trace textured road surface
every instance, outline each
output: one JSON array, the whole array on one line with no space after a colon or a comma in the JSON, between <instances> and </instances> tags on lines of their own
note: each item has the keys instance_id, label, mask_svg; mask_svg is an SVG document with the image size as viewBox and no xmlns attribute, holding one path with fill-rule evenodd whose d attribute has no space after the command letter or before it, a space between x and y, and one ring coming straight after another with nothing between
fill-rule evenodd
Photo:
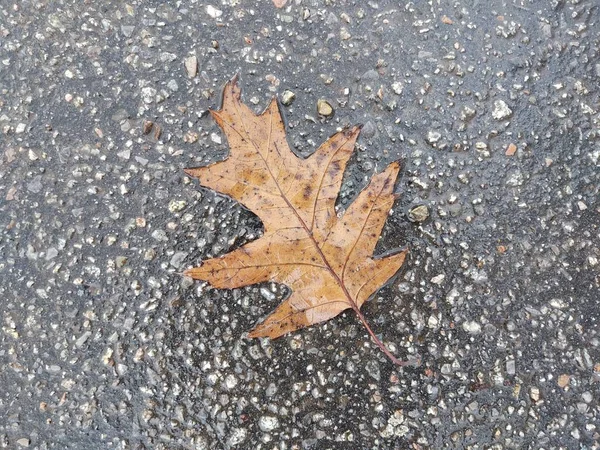
<instances>
[{"instance_id":1,"label":"textured road surface","mask_svg":"<svg viewBox=\"0 0 600 450\"><path fill-rule=\"evenodd\" d=\"M0 448L81 449L440 449L600 449L600 11L595 0L386 1L290 0L280 10L270 1L62 1L3 1L0 16ZM307 155L343 125L364 123L356 157L351 160L338 203L344 209L373 174L400 157L404 166L397 188L401 196L387 222L378 253L408 244L412 254L397 278L362 308L377 333L400 358L422 357L420 367L396 368L383 356L351 313L275 341L245 339L245 332L277 305L286 292L281 286L263 285L225 292L182 277L180 272L207 257L222 254L261 235L258 218L228 199L201 188L181 170L225 158L228 145L206 111L219 106L221 86L237 72L246 101L259 112L274 94L283 99L290 144L299 155ZM326 100L335 110L331 118L317 114L317 101Z\"/></svg>"}]
</instances>

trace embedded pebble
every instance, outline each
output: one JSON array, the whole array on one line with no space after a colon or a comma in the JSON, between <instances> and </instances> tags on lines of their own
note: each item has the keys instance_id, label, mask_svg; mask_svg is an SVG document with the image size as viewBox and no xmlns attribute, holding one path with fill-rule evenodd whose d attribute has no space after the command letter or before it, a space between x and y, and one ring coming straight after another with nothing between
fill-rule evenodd
<instances>
[{"instance_id":1,"label":"embedded pebble","mask_svg":"<svg viewBox=\"0 0 600 450\"><path fill-rule=\"evenodd\" d=\"M170 264L177 269L181 267L184 261L188 254L187 252L176 252L172 257L170 261Z\"/></svg>"},{"instance_id":2,"label":"embedded pebble","mask_svg":"<svg viewBox=\"0 0 600 450\"><path fill-rule=\"evenodd\" d=\"M333 115L334 110L330 103L323 99L319 99L317 103L317 110L318 114L325 117L329 117Z\"/></svg>"},{"instance_id":3,"label":"embedded pebble","mask_svg":"<svg viewBox=\"0 0 600 450\"><path fill-rule=\"evenodd\" d=\"M212 18L218 18L222 16L223 12L215 7L211 5L207 5L206 7L206 11L208 15Z\"/></svg>"},{"instance_id":4,"label":"embedded pebble","mask_svg":"<svg viewBox=\"0 0 600 450\"><path fill-rule=\"evenodd\" d=\"M429 131L426 139L429 144L433 144L437 143L440 139L441 137L441 133L437 131Z\"/></svg>"},{"instance_id":5,"label":"embedded pebble","mask_svg":"<svg viewBox=\"0 0 600 450\"><path fill-rule=\"evenodd\" d=\"M187 205L187 202L184 200L171 200L169 203L168 207L169 211L173 213L182 211Z\"/></svg>"},{"instance_id":6,"label":"embedded pebble","mask_svg":"<svg viewBox=\"0 0 600 450\"><path fill-rule=\"evenodd\" d=\"M423 222L428 219L429 215L429 208L425 205L417 205L409 210L407 215L409 220L412 222L416 222L418 223Z\"/></svg>"},{"instance_id":7,"label":"embedded pebble","mask_svg":"<svg viewBox=\"0 0 600 450\"><path fill-rule=\"evenodd\" d=\"M41 180L42 180L42 176L41 175L37 175L33 177L33 178L27 185L27 190L33 193L38 193L42 190L43 186Z\"/></svg>"},{"instance_id":8,"label":"embedded pebble","mask_svg":"<svg viewBox=\"0 0 600 450\"><path fill-rule=\"evenodd\" d=\"M187 75L189 78L193 78L196 76L198 67L198 61L196 56L194 55L189 57L185 59L185 62L184 62Z\"/></svg>"},{"instance_id":9,"label":"embedded pebble","mask_svg":"<svg viewBox=\"0 0 600 450\"><path fill-rule=\"evenodd\" d=\"M157 91L155 88L150 87L146 87L141 89L142 100L147 104L153 103L156 99Z\"/></svg>"},{"instance_id":10,"label":"embedded pebble","mask_svg":"<svg viewBox=\"0 0 600 450\"><path fill-rule=\"evenodd\" d=\"M509 118L512 114L512 110L508 106L505 101L501 100L494 101L494 106L492 112L492 117L497 120L503 120Z\"/></svg>"},{"instance_id":11,"label":"embedded pebble","mask_svg":"<svg viewBox=\"0 0 600 450\"><path fill-rule=\"evenodd\" d=\"M400 82L395 82L391 85L393 92L397 95L401 95L403 92L404 87L402 83Z\"/></svg>"},{"instance_id":12,"label":"embedded pebble","mask_svg":"<svg viewBox=\"0 0 600 450\"><path fill-rule=\"evenodd\" d=\"M264 415L259 418L258 424L260 429L264 432L270 432L279 427L279 423L278 418L274 416Z\"/></svg>"},{"instance_id":13,"label":"embedded pebble","mask_svg":"<svg viewBox=\"0 0 600 450\"><path fill-rule=\"evenodd\" d=\"M481 332L481 324L475 321L467 321L463 322L462 327L466 332L474 334L477 334Z\"/></svg>"},{"instance_id":14,"label":"embedded pebble","mask_svg":"<svg viewBox=\"0 0 600 450\"><path fill-rule=\"evenodd\" d=\"M288 106L292 104L295 99L295 95L293 92L289 90L285 90L282 95L281 100L283 105Z\"/></svg>"}]
</instances>

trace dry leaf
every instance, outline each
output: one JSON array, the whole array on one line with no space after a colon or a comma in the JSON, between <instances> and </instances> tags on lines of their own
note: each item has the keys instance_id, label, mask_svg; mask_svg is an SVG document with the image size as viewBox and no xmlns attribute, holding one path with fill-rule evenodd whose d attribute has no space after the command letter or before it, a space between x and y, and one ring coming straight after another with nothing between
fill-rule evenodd
<instances>
[{"instance_id":1,"label":"dry leaf","mask_svg":"<svg viewBox=\"0 0 600 450\"><path fill-rule=\"evenodd\" d=\"M399 270L406 256L407 250L398 250L384 257L372 257L373 252L386 219L395 199L394 184L400 167L396 161L374 177L339 219L334 208L346 165L353 151L361 127L348 128L332 136L307 159L298 158L289 148L277 100L273 99L268 107L258 116L240 100L240 91L235 78L224 87L222 108L210 112L227 137L231 152L226 160L204 167L186 169L186 173L200 180L201 185L230 196L255 213L263 222L265 231L262 237L223 256L204 261L200 267L187 270L185 274L195 279L204 280L217 288L236 288L266 281L281 283L289 287L292 293L275 311L249 333L250 337L277 337L304 327L333 318L346 309L354 310L376 343L395 363L402 364L382 344L371 330L359 308Z\"/></svg>"}]
</instances>

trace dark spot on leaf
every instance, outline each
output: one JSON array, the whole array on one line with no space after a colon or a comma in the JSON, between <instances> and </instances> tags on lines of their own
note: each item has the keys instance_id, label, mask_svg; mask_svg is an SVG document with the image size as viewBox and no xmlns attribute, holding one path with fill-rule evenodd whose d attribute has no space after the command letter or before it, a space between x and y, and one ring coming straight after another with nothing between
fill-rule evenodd
<instances>
[{"instance_id":1,"label":"dark spot on leaf","mask_svg":"<svg viewBox=\"0 0 600 450\"><path fill-rule=\"evenodd\" d=\"M309 199L311 194L312 194L313 188L312 186L308 185L307 184L304 188L303 193L303 198L305 199Z\"/></svg>"}]
</instances>

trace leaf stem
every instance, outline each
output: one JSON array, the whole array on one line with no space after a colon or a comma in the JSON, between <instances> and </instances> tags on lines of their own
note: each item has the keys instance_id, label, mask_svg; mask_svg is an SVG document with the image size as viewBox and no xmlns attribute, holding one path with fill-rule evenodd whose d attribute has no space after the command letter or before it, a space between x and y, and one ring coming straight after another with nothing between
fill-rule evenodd
<instances>
[{"instance_id":1,"label":"leaf stem","mask_svg":"<svg viewBox=\"0 0 600 450\"><path fill-rule=\"evenodd\" d=\"M352 308L357 315L360 321L370 335L374 342L389 359L395 364L400 366L413 365L418 365L419 360L415 361L407 360L403 361L394 356L389 350L377 336L371 328L366 319L358 307L353 303Z\"/></svg>"}]
</instances>

